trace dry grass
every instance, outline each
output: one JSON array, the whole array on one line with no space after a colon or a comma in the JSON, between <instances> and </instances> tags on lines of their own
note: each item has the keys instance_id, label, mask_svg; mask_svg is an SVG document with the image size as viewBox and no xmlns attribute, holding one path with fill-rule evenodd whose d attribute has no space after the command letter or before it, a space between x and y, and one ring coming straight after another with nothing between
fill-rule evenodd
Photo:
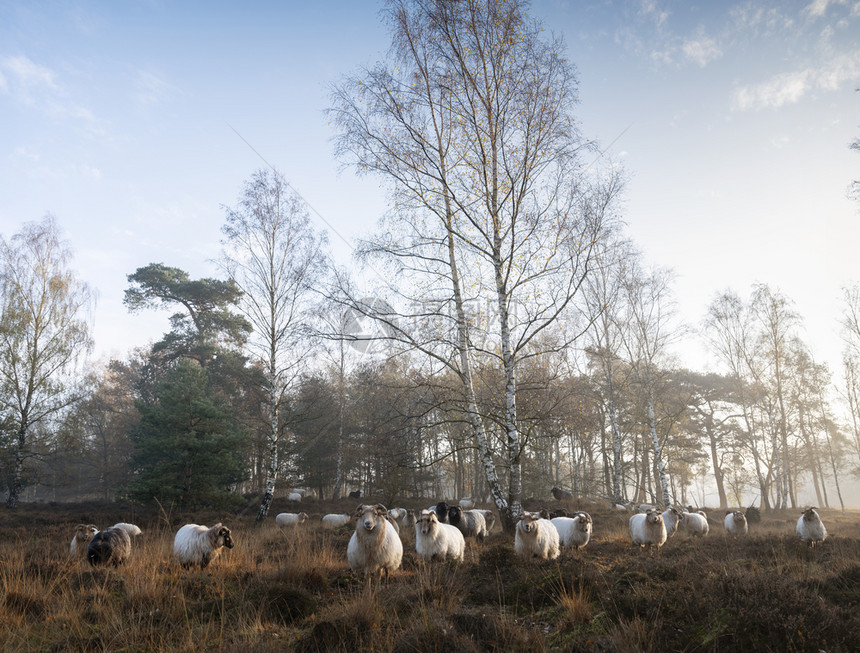
<instances>
[{"instance_id":1,"label":"dry grass","mask_svg":"<svg viewBox=\"0 0 860 653\"><path fill-rule=\"evenodd\" d=\"M591 509L596 529L591 543L581 552L565 551L557 562L521 563L514 558L511 537L496 531L482 547L469 542L465 563L422 564L409 539L402 568L387 582L366 583L349 572L345 553L351 530L326 531L313 521L285 532L273 526L254 528L251 516L197 515L190 519L164 513L130 515L121 508L29 507L0 514L0 649L8 651L189 651L193 650L270 651L568 651L727 650L860 651L860 513L823 513L831 537L819 548L809 550L793 538L795 513L771 514L751 527L751 535L738 541L725 538L716 511L712 516L712 533L702 540L676 534L654 557L637 551L628 543L627 515ZM76 522L112 523L121 519L137 522L145 531L133 544L132 560L119 568L92 569L83 562L69 559L68 548ZM172 534L186 520L210 524L220 520L232 528L236 545L202 571L184 571L171 560Z\"/></svg>"}]
</instances>

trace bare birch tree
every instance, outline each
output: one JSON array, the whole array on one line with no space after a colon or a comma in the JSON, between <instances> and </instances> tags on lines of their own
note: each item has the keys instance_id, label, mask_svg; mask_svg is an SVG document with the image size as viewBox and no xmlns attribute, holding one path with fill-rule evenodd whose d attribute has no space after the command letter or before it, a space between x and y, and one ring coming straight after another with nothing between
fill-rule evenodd
<instances>
[{"instance_id":1,"label":"bare birch tree","mask_svg":"<svg viewBox=\"0 0 860 653\"><path fill-rule=\"evenodd\" d=\"M88 316L94 305L94 296L87 284L78 281L70 267L72 253L68 244L62 240L54 217L48 216L40 222L26 224L19 233L6 240L0 237L0 413L3 429L2 437L5 453L8 458L7 479L8 492L6 507L17 508L20 495L27 482L25 475L27 460L39 453L32 447L34 435L40 427L47 428L50 422L81 397L76 388L81 363L92 346Z\"/></svg>"},{"instance_id":2,"label":"bare birch tree","mask_svg":"<svg viewBox=\"0 0 860 653\"><path fill-rule=\"evenodd\" d=\"M266 427L268 456L264 495L257 517L257 523L265 518L272 499L281 465L280 446L285 429L283 414L287 407L287 394L301 370L301 365L310 349L309 331L312 311L310 293L319 283L324 269L323 236L315 232L303 202L291 189L281 174L273 170L262 169L255 172L246 184L235 209L226 207L226 222L222 229L224 236L221 266L243 294L241 308L254 330L249 342L250 355L265 370L268 423Z\"/></svg>"},{"instance_id":3,"label":"bare birch tree","mask_svg":"<svg viewBox=\"0 0 860 653\"><path fill-rule=\"evenodd\" d=\"M509 529L521 508L521 456L525 444L517 422L517 365L549 343L547 327L568 315L593 259L594 247L607 227L620 184L615 176L606 184L589 184L576 170L577 152L584 146L571 111L576 99L576 79L559 40L542 41L540 25L528 16L525 2L414 0L391 0L385 12L393 37L389 61L348 78L334 89L331 113L339 131L336 147L340 156L359 170L384 176L393 194L394 208L378 236L363 244L363 254L390 263L403 303L423 307L409 314L409 323L425 322L413 334L397 328L393 315L376 315L408 342L455 372L463 383L463 411L473 430L493 498ZM490 438L474 389L475 359L490 359L503 380L502 413L508 488L505 496L493 462ZM437 322L444 330L432 332L426 325ZM555 341L549 347L562 348L570 343Z\"/></svg>"},{"instance_id":4,"label":"bare birch tree","mask_svg":"<svg viewBox=\"0 0 860 653\"><path fill-rule=\"evenodd\" d=\"M671 276L668 271L659 269L646 273L637 265L632 265L625 280L623 290L627 313L622 317L627 327L620 330L630 365L634 372L647 413L647 420L654 456L654 460L661 486L661 500L664 506L672 503L669 491L662 445L658 436L655 406L655 393L659 364L666 361L668 346L681 334L672 321L674 310L669 293Z\"/></svg>"}]
</instances>

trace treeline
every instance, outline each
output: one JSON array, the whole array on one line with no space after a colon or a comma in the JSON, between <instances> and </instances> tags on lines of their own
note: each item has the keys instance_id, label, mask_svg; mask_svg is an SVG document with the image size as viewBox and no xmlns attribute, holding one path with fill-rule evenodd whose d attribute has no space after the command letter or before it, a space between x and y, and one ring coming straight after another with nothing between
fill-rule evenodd
<instances>
[{"instance_id":1,"label":"treeline","mask_svg":"<svg viewBox=\"0 0 860 653\"><path fill-rule=\"evenodd\" d=\"M582 135L573 110L580 96L575 71L561 38L550 37L523 2L409 0L387 3L383 14L393 42L387 58L332 85L329 113L338 158L358 173L376 176L389 192L389 208L374 231L355 244L361 282L329 259L325 236L314 228L304 202L276 170L259 170L246 181L236 204L226 209L218 278L195 279L162 262L131 272L124 302L130 311L171 310L170 329L156 345L95 370L89 368L91 290L73 277L70 252L50 217L0 243L0 435L7 506L14 507L27 489L38 498L128 497L183 505L234 503L241 494L262 494L257 520L264 519L277 487L301 485L335 498L355 489L373 495L476 496L495 504L504 527L511 530L527 497L545 497L552 486L614 501L701 503L712 484L722 506L751 497L765 508L796 506L803 485L812 483L819 506L842 505L842 476L856 473L860 447L860 291L846 289L844 379L837 382L800 339L800 320L789 299L767 285L755 286L746 300L731 290L713 300L700 330L720 364L721 376L684 371L673 359L673 346L695 332L674 317L670 273L647 265L623 234L623 172Z\"/></svg>"}]
</instances>

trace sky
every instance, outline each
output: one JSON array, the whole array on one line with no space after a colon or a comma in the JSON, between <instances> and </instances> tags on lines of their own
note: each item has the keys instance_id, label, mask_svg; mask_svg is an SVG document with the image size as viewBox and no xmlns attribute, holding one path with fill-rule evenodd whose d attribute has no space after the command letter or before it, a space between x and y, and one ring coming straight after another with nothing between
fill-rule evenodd
<instances>
[{"instance_id":1,"label":"sky","mask_svg":"<svg viewBox=\"0 0 860 653\"><path fill-rule=\"evenodd\" d=\"M354 239L371 231L387 206L378 182L341 169L333 154L333 129L326 115L331 83L385 57L390 39L379 19L380 2L51 2L0 0L0 234L7 239L25 224L52 212L72 247L77 275L99 292L94 319L95 355L120 357L157 339L168 329L167 312L130 315L122 304L128 274L155 261L184 269L193 277L215 276L225 207L236 204L243 182L260 166L275 165L310 205L316 226L327 231L335 260L348 264ZM846 197L850 182L860 178L860 153L848 149L860 127L860 0L691 1L617 0L607 2L535 0L531 11L548 33L563 37L579 78L578 118L586 137L597 140L607 159L623 165L629 177L623 210L629 233L651 263L672 269L679 318L697 327L715 294L730 288L747 298L753 283L766 283L791 299L804 321L803 337L818 358L839 370L841 287L859 281L860 203ZM679 349L682 364L699 370L710 364L702 346L690 335Z\"/></svg>"}]
</instances>

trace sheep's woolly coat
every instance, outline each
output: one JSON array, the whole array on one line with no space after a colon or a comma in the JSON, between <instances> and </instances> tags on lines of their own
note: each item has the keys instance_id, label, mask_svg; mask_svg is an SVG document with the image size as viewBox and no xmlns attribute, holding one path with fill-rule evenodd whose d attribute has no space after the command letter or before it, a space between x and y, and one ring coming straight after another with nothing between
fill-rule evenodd
<instances>
[{"instance_id":1,"label":"sheep's woolly coat","mask_svg":"<svg viewBox=\"0 0 860 653\"><path fill-rule=\"evenodd\" d=\"M93 566L110 563L116 566L123 563L129 558L131 550L131 541L127 532L121 528L110 527L93 535L87 548L87 560Z\"/></svg>"},{"instance_id":2,"label":"sheep's woolly coat","mask_svg":"<svg viewBox=\"0 0 860 653\"><path fill-rule=\"evenodd\" d=\"M205 567L220 554L223 547L230 548L234 545L230 530L219 523L210 528L195 524L187 524L180 528L174 539L173 551L175 560L184 568L195 566Z\"/></svg>"},{"instance_id":3,"label":"sheep's woolly coat","mask_svg":"<svg viewBox=\"0 0 860 653\"><path fill-rule=\"evenodd\" d=\"M400 567L403 554L403 547L400 538L388 518L386 507L380 504L373 506L363 504L358 506L355 515L357 519L355 530L348 544L347 556L350 567L356 573L361 572L367 577L383 573L387 575Z\"/></svg>"},{"instance_id":4,"label":"sheep's woolly coat","mask_svg":"<svg viewBox=\"0 0 860 653\"><path fill-rule=\"evenodd\" d=\"M430 511L423 511L417 519L415 524L416 544L416 550L419 556L428 562L435 558L440 559L452 558L460 561L464 560L465 541L462 532L455 526L448 524L440 523L436 514Z\"/></svg>"},{"instance_id":5,"label":"sheep's woolly coat","mask_svg":"<svg viewBox=\"0 0 860 653\"><path fill-rule=\"evenodd\" d=\"M815 547L815 544L823 542L827 536L827 532L819 515L813 506L804 511L798 520L796 527L796 531L799 538L811 547Z\"/></svg>"},{"instance_id":6,"label":"sheep's woolly coat","mask_svg":"<svg viewBox=\"0 0 860 653\"><path fill-rule=\"evenodd\" d=\"M662 514L656 509L651 509L644 513L638 513L631 516L629 522L631 537L633 544L642 547L647 546L650 552L655 546L659 552L659 549L666 541L667 537L667 533Z\"/></svg>"},{"instance_id":7,"label":"sheep's woolly coat","mask_svg":"<svg viewBox=\"0 0 860 653\"><path fill-rule=\"evenodd\" d=\"M559 535L558 531L551 521L540 518L537 513L524 513L517 525L515 536L515 552L520 556L526 559L538 558L543 559L554 559L558 557L560 552Z\"/></svg>"},{"instance_id":8,"label":"sheep's woolly coat","mask_svg":"<svg viewBox=\"0 0 860 653\"><path fill-rule=\"evenodd\" d=\"M132 538L142 534L142 531L137 525L129 523L121 522L116 524L111 528L118 528L123 530Z\"/></svg>"},{"instance_id":9,"label":"sheep's woolly coat","mask_svg":"<svg viewBox=\"0 0 860 653\"><path fill-rule=\"evenodd\" d=\"M298 513L280 513L276 516L275 521L277 526L284 527L297 525L303 523L308 519L308 515L303 512Z\"/></svg>"},{"instance_id":10,"label":"sheep's woolly coat","mask_svg":"<svg viewBox=\"0 0 860 653\"><path fill-rule=\"evenodd\" d=\"M85 557L89 542L94 535L98 532L98 528L92 524L87 525L83 524L76 525L75 533L71 541L70 548L70 556L75 557Z\"/></svg>"},{"instance_id":11,"label":"sheep's woolly coat","mask_svg":"<svg viewBox=\"0 0 860 653\"><path fill-rule=\"evenodd\" d=\"M731 511L726 514L724 522L724 526L727 533L735 536L746 535L748 532L748 523L744 513L741 511Z\"/></svg>"},{"instance_id":12,"label":"sheep's woolly coat","mask_svg":"<svg viewBox=\"0 0 860 653\"><path fill-rule=\"evenodd\" d=\"M663 521L665 525L667 536L667 538L672 536L678 531L679 527L683 522L685 518L685 513L683 513L679 510L671 506L662 513Z\"/></svg>"},{"instance_id":13,"label":"sheep's woolly coat","mask_svg":"<svg viewBox=\"0 0 860 653\"><path fill-rule=\"evenodd\" d=\"M578 512L572 517L563 516L552 518L550 521L556 528L559 534L561 547L573 547L580 549L587 545L590 540L593 525L592 518L586 512Z\"/></svg>"},{"instance_id":14,"label":"sheep's woolly coat","mask_svg":"<svg viewBox=\"0 0 860 653\"><path fill-rule=\"evenodd\" d=\"M333 529L344 526L350 523L352 516L346 512L341 514L327 514L322 517L321 522L323 527Z\"/></svg>"},{"instance_id":15,"label":"sheep's woolly coat","mask_svg":"<svg viewBox=\"0 0 860 653\"><path fill-rule=\"evenodd\" d=\"M709 525L706 514L701 511L685 513L684 519L681 523L681 528L689 534L696 536L706 536L709 532Z\"/></svg>"},{"instance_id":16,"label":"sheep's woolly coat","mask_svg":"<svg viewBox=\"0 0 860 653\"><path fill-rule=\"evenodd\" d=\"M454 526L460 530L464 537L474 537L482 543L487 533L487 527L485 518L482 512L475 510L463 510L457 506L449 507L448 516L448 523Z\"/></svg>"}]
</instances>

